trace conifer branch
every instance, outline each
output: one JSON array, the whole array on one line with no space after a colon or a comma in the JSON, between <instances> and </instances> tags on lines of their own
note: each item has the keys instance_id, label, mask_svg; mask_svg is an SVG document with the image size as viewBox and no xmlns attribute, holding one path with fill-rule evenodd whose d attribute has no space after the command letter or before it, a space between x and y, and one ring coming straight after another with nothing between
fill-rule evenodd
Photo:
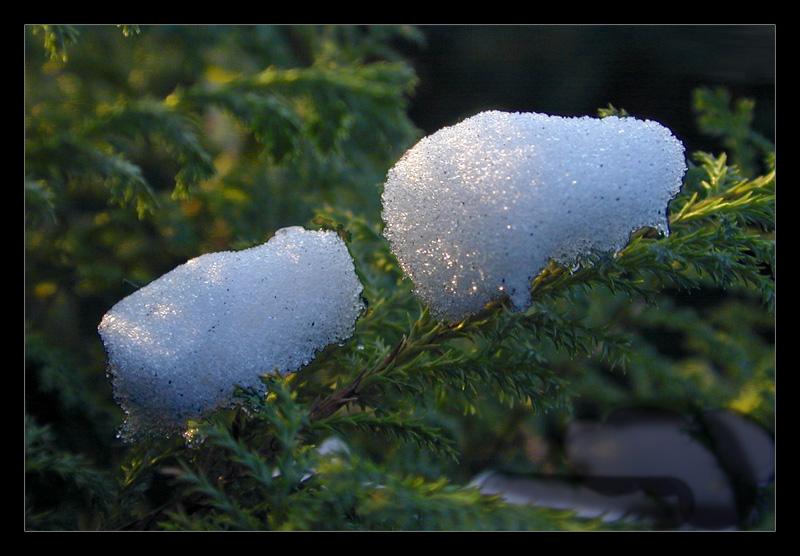
<instances>
[{"instance_id":1,"label":"conifer branch","mask_svg":"<svg viewBox=\"0 0 800 556\"><path fill-rule=\"evenodd\" d=\"M701 130L723 141L725 153L692 153L681 193L670 203L669 234L638 229L619 253L589 253L572 267L551 262L530 282L531 308L518 313L508 297L496 297L478 312L456 321L441 321L418 298L382 233L377 185L419 133L405 113L417 76L386 40L398 29L349 27L233 28L212 26L197 34L185 29L120 26L112 32L126 37L113 60L137 60L155 43L174 49L135 69L100 63L111 35L99 27L37 26L26 73L26 207L36 210L26 234L26 314L36 314L26 350L32 404L66 418L63 430L81 430L84 446L106 438L98 459L116 460L114 405L106 388L99 395L75 381L76 368L102 379L90 382L107 387L94 316L130 292L118 284L144 281L185 253L255 243L281 226L308 223L334 232L348 247L367 307L348 342L333 343L287 376L263 376L264 388L241 390L237 403L190 421L184 434L125 446L124 463L110 472L98 472L99 463L61 448L74 440L26 419L26 473L37 481L30 508L53 495L52 512L28 511L31 527L104 527L128 530L384 529L552 529L598 526L570 515L517 506L446 479L451 461L471 472L486 459L462 449L468 427L483 427L476 436L490 448L549 427L535 412L553 410L546 420L559 421L582 395L603 412L620 400L650 402L648 388L667 399L742 408L767 421L773 415L775 276L775 147L753 130L753 102L733 102L724 91L699 90L694 99ZM686 308L678 295L695 290L736 292L713 310ZM689 354L663 355L649 335L663 332ZM317 449L332 432L356 449L330 454ZM359 448L377 437L385 462L376 463ZM55 347L74 340L74 366ZM208 377L181 366L193 387ZM143 223L124 210L110 211L107 202L133 207ZM627 112L609 105L600 116L627 118ZM486 418L465 424L459 417L479 413ZM313 276L312 288L330 276ZM232 51L242 59L222 61Z\"/></svg>"}]
</instances>

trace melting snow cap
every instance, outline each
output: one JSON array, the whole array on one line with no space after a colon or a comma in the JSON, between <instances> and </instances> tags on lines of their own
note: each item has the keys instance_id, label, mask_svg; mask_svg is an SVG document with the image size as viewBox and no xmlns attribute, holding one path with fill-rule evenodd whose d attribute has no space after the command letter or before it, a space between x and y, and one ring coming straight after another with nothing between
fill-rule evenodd
<instances>
[{"instance_id":1,"label":"melting snow cap","mask_svg":"<svg viewBox=\"0 0 800 556\"><path fill-rule=\"evenodd\" d=\"M283 376L296 371L314 359L316 351L352 335L356 320L363 309L362 288L346 245L336 233L292 227L281 229L267 243L240 251L211 253L189 260L116 304L103 318L98 329L107 351L115 398L128 415L120 435L128 440L153 432L167 434L181 429L189 419L200 417L222 407L233 406L235 386L264 389L259 377L276 370Z\"/></svg>"},{"instance_id":2,"label":"melting snow cap","mask_svg":"<svg viewBox=\"0 0 800 556\"><path fill-rule=\"evenodd\" d=\"M679 192L686 168L683 145L667 128L656 122L626 117L570 118L533 113L487 111L425 137L405 153L388 174L382 198L385 235L407 276L414 282L415 292L440 320L457 320L481 310L489 301L507 294L517 310L530 308L530 282L551 259L570 266L593 252L619 251L628 243L630 233L648 225L668 235L667 203Z\"/></svg>"}]
</instances>

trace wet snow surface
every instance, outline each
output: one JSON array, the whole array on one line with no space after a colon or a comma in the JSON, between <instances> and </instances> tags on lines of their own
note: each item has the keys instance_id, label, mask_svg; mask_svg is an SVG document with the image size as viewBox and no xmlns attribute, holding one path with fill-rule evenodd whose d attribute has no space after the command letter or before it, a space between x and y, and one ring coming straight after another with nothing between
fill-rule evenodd
<instances>
[{"instance_id":1,"label":"wet snow surface","mask_svg":"<svg viewBox=\"0 0 800 556\"><path fill-rule=\"evenodd\" d=\"M292 227L279 230L268 243L240 251L211 253L192 259L120 301L103 318L98 328L107 352L115 398L128 415L120 436L131 439L147 433L172 433L182 428L187 420L204 416L216 409L233 405L235 386L263 388L259 376L276 371L284 376L297 371L313 360L317 351L352 336L356 320L363 309L362 286L355 273L353 262L343 241L335 233Z\"/></svg>"},{"instance_id":2,"label":"wet snow surface","mask_svg":"<svg viewBox=\"0 0 800 556\"><path fill-rule=\"evenodd\" d=\"M388 174L382 199L385 235L407 276L414 282L415 292L440 320L457 320L481 310L489 302L507 293L515 309L524 310L530 306L530 282L552 259L571 266L590 253L622 250L632 231L648 226L668 235L667 206L679 191L686 168L683 145L664 125L628 117L569 118L532 113L487 111L436 132L409 149Z\"/></svg>"}]
</instances>

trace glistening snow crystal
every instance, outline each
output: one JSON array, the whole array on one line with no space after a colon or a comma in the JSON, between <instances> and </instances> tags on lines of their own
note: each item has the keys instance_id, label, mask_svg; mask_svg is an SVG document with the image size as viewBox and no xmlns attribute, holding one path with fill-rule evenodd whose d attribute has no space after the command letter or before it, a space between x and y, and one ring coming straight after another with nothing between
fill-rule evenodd
<instances>
[{"instance_id":1,"label":"glistening snow crystal","mask_svg":"<svg viewBox=\"0 0 800 556\"><path fill-rule=\"evenodd\" d=\"M508 295L515 309L524 310L531 306L530 283L552 259L571 266L590 253L622 250L633 231L649 226L668 235L667 203L679 192L686 168L683 144L663 125L630 117L570 118L532 113L487 111L424 138L406 152L388 174L383 195L384 234L406 275L413 281L415 292L440 320L457 320L479 311L491 300Z\"/></svg>"},{"instance_id":2,"label":"glistening snow crystal","mask_svg":"<svg viewBox=\"0 0 800 556\"><path fill-rule=\"evenodd\" d=\"M120 436L133 439L147 433L170 433L181 429L189 419L201 417L217 409L234 405L235 386L264 389L259 376L276 371L285 376L300 369L314 359L317 350L350 337L363 307L362 288L346 245L336 233L292 227L280 230L267 243L241 251L210 253L190 260L117 303L103 318L98 328L107 352L115 399L128 415Z\"/></svg>"}]
</instances>

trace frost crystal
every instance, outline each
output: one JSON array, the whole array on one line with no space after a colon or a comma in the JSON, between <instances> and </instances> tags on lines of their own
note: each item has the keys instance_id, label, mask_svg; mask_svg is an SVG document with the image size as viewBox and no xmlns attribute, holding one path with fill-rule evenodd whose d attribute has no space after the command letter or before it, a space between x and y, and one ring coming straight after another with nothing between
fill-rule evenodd
<instances>
[{"instance_id":1,"label":"frost crystal","mask_svg":"<svg viewBox=\"0 0 800 556\"><path fill-rule=\"evenodd\" d=\"M117 303L103 318L98 328L107 352L115 398L128 415L120 436L131 440L148 433L170 434L179 430L190 419L201 417L217 409L234 405L235 386L264 390L259 376L276 371L285 377L313 360L317 350L352 336L356 320L363 309L362 288L346 245L336 233L292 227L280 230L267 243L241 251L206 254L188 261Z\"/></svg>"},{"instance_id":2,"label":"frost crystal","mask_svg":"<svg viewBox=\"0 0 800 556\"><path fill-rule=\"evenodd\" d=\"M382 198L386 237L406 275L414 282L415 292L440 320L457 320L481 310L490 301L507 294L516 310L530 308L530 282L552 259L571 266L593 252L619 251L628 243L630 233L648 225L668 235L667 205L679 191L686 168L683 145L662 124L627 117L571 118L539 114L488 111L426 137L408 151L388 173Z\"/></svg>"}]
</instances>

